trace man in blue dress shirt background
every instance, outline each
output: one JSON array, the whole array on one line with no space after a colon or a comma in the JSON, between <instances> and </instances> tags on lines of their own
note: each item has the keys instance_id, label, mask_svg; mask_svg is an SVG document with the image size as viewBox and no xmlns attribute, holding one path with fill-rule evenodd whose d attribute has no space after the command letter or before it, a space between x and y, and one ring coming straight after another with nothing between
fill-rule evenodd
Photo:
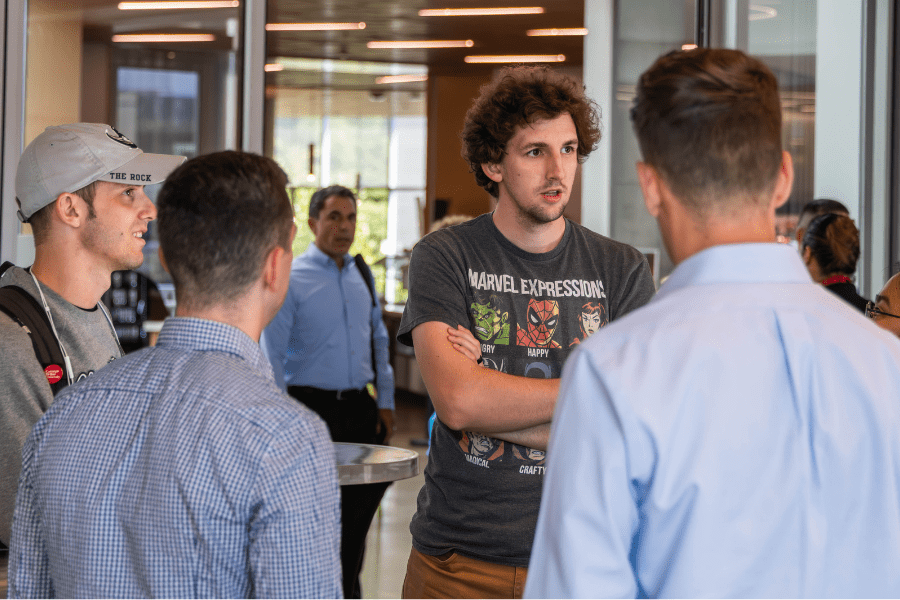
<instances>
[{"instance_id":1,"label":"man in blue dress shirt background","mask_svg":"<svg viewBox=\"0 0 900 600\"><path fill-rule=\"evenodd\" d=\"M389 360L389 342L379 303L375 301L374 286L369 269L356 261L348 252L355 238L357 212L355 194L346 187L336 185L318 190L310 200L308 224L315 236L307 251L293 260L290 288L284 305L262 335L262 346L272 364L278 383L292 396L319 414L327 422L333 441L359 443L387 443L393 429L394 379ZM342 486L342 557L345 595L349 598L361 598L359 575L362 568L366 537L372 519L389 484ZM373 399L366 387L374 381L378 399Z\"/></svg>"},{"instance_id":2,"label":"man in blue dress shirt background","mask_svg":"<svg viewBox=\"0 0 900 600\"><path fill-rule=\"evenodd\" d=\"M312 412L293 401L274 382L272 370L258 344L260 333L280 308L288 289L295 227L284 172L269 158L237 152L224 152L193 158L171 174L157 201L161 255L173 279L178 301L175 318L166 319L156 346L128 355L61 393L26 441L14 517L8 578L10 597L157 597L180 598L239 597L297 598L342 596L339 551L339 492L334 452L325 424Z\"/></svg>"},{"instance_id":3,"label":"man in blue dress shirt background","mask_svg":"<svg viewBox=\"0 0 900 600\"><path fill-rule=\"evenodd\" d=\"M697 49L662 56L639 80L632 119L644 160L636 167L648 211L657 219L667 251L677 266L652 301L583 342L565 366L551 431L543 498L526 589L529 597L900 597L900 388L900 343L837 297L812 282L796 251L775 240L775 209L789 198L793 176L791 156L782 150L781 109L776 79L764 64L735 50Z\"/></svg>"}]
</instances>

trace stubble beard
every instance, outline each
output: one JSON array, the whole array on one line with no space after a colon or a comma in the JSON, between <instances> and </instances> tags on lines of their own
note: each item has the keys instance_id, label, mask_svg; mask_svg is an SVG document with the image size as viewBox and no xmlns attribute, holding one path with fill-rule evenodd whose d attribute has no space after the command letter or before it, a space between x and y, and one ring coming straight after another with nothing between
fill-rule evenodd
<instances>
[{"instance_id":1,"label":"stubble beard","mask_svg":"<svg viewBox=\"0 0 900 600\"><path fill-rule=\"evenodd\" d=\"M553 222L559 219L563 215L568 199L560 202L553 206L547 207L536 206L524 207L514 198L513 202L516 207L518 220L523 227L535 227L545 225Z\"/></svg>"},{"instance_id":2,"label":"stubble beard","mask_svg":"<svg viewBox=\"0 0 900 600\"><path fill-rule=\"evenodd\" d=\"M107 267L111 272L119 270L132 270L141 266L144 261L144 253L117 249L118 245L114 235L102 229L103 225L95 217L89 218L88 223L82 243L84 247L100 255L106 255L108 259ZM122 241L127 245L131 240Z\"/></svg>"}]
</instances>

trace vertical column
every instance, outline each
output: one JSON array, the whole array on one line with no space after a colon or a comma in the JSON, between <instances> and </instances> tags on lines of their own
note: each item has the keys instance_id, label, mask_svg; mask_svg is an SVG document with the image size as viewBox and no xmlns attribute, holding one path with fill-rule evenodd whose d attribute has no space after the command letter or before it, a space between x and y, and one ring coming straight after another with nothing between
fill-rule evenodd
<instances>
[{"instance_id":1,"label":"vertical column","mask_svg":"<svg viewBox=\"0 0 900 600\"><path fill-rule=\"evenodd\" d=\"M603 136L599 146L582 167L582 194L581 221L586 227L604 235L611 235L611 168L612 136L610 131L614 92L613 70L614 58L614 0L585 0L585 26L589 32L584 41L584 82L588 96L595 100L600 108L603 127Z\"/></svg>"},{"instance_id":2,"label":"vertical column","mask_svg":"<svg viewBox=\"0 0 900 600\"><path fill-rule=\"evenodd\" d=\"M16 214L17 208L15 201L15 174L19 156L23 148L24 112L25 48L26 11L24 2L7 2L5 12L0 10L0 34L2 41L0 47L5 48L5 58L2 71L4 86L2 102L2 172L2 192L0 202L0 261L9 260L19 265L17 249L21 226Z\"/></svg>"},{"instance_id":3,"label":"vertical column","mask_svg":"<svg viewBox=\"0 0 900 600\"><path fill-rule=\"evenodd\" d=\"M266 58L266 0L244 0L244 31L242 136L241 150L262 154L264 150L264 122L265 74L264 70Z\"/></svg>"}]
</instances>

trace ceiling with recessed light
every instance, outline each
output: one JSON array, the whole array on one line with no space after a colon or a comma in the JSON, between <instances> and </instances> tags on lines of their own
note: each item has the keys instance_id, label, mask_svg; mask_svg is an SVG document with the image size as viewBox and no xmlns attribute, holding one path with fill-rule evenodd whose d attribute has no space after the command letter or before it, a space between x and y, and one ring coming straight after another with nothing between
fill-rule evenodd
<instances>
[{"instance_id":1,"label":"ceiling with recessed light","mask_svg":"<svg viewBox=\"0 0 900 600\"><path fill-rule=\"evenodd\" d=\"M334 31L270 31L267 36L267 52L270 60L285 57L416 64L427 66L432 73L462 75L483 72L491 65L466 64L464 57L471 55L563 55L565 65L579 66L582 62L583 37L576 35L529 37L526 32L532 29L563 29L583 27L584 0L368 0L267 0L267 23L365 23L364 28ZM129 34L145 33L164 29L166 33L215 33L225 36L224 24L228 17L237 13L235 9L128 11L117 9L118 0L79 0L86 28L94 33ZM450 8L539 7L543 8L543 13L487 16L419 16L420 10ZM471 46L452 48L399 49L370 48L366 45L372 41L411 41L416 40L472 40ZM173 28L172 21L179 23L181 27Z\"/></svg>"}]
</instances>

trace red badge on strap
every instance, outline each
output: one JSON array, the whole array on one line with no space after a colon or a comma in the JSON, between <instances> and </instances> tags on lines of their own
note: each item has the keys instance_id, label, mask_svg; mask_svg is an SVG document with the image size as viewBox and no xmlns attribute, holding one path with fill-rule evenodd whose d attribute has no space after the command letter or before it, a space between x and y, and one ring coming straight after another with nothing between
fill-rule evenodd
<instances>
[{"instance_id":1,"label":"red badge on strap","mask_svg":"<svg viewBox=\"0 0 900 600\"><path fill-rule=\"evenodd\" d=\"M44 369L45 374L49 383L52 385L58 382L62 379L63 373L63 369L59 365L51 364Z\"/></svg>"}]
</instances>

